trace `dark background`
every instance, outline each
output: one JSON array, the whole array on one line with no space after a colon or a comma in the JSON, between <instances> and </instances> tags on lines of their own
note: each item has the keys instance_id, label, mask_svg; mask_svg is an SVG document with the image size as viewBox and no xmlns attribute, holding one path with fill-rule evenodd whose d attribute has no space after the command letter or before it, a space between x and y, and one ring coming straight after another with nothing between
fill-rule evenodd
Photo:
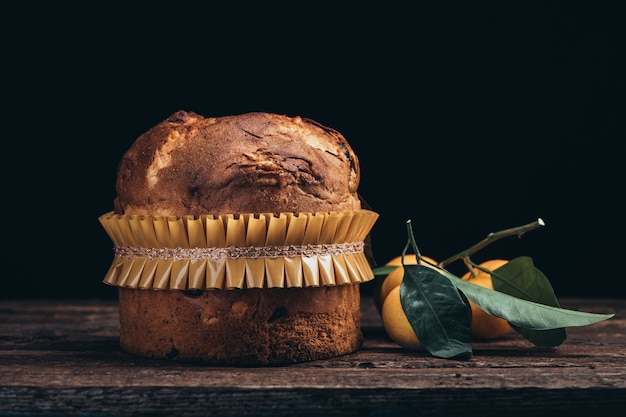
<instances>
[{"instance_id":1,"label":"dark background","mask_svg":"<svg viewBox=\"0 0 626 417\"><path fill-rule=\"evenodd\" d=\"M406 221L411 220L421 252L440 261L478 242L489 233L543 219L547 226L522 236L502 239L472 257L475 262L497 257L530 256L551 281L557 296L624 296L623 145L623 74L618 59L624 52L617 11L598 2L464 2L406 8L389 2L354 8L326 6L319 2L275 8L258 4L199 8L191 3L136 9L101 5L80 9L55 5L3 10L3 205L3 255L2 298L114 298L117 290L101 283L112 259L112 245L96 218L112 209L117 162L136 137L180 108L213 117L259 110L311 118L342 132L361 159L362 177L360 192L380 217L372 232L374 254L379 265L400 254L407 240Z\"/></svg>"}]
</instances>

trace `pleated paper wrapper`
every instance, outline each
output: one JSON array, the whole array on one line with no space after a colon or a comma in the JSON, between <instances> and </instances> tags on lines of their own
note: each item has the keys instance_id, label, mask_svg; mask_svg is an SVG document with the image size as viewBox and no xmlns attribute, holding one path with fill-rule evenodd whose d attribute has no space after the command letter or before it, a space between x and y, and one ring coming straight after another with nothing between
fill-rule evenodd
<instances>
[{"instance_id":1,"label":"pleated paper wrapper","mask_svg":"<svg viewBox=\"0 0 626 417\"><path fill-rule=\"evenodd\" d=\"M159 217L122 215L109 212L98 218L114 245L114 259L104 279L105 284L129 288L183 290L312 287L342 285L370 281L374 276L364 252L364 242L379 215L368 209L348 212L313 213L250 214L207 216Z\"/></svg>"}]
</instances>

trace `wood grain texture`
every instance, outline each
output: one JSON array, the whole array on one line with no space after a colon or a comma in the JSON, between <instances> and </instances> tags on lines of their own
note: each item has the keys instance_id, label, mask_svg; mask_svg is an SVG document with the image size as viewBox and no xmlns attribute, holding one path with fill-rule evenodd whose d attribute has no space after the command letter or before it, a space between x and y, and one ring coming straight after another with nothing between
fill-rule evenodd
<instances>
[{"instance_id":1,"label":"wood grain texture","mask_svg":"<svg viewBox=\"0 0 626 417\"><path fill-rule=\"evenodd\" d=\"M244 368L203 366L134 357L119 350L119 319L116 301L81 300L62 301L22 300L0 302L0 416L140 416L144 415L219 416L278 415L319 416L446 416L589 415L622 416L626 412L626 299L560 299L562 307L592 312L617 314L612 319L588 326L567 329L568 338L560 347L549 349L537 349L514 332L495 341L473 343L474 354L470 359L461 361L434 358L426 353L404 350L387 338L372 300L365 297L362 302L362 324L365 340L363 348L355 353L331 359L285 366Z\"/></svg>"}]
</instances>

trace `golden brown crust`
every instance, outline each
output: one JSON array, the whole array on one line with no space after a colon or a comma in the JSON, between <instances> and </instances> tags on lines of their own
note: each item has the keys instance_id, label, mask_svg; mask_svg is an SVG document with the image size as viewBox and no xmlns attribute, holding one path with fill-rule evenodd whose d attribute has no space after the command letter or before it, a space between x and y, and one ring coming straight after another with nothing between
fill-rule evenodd
<instances>
[{"instance_id":1,"label":"golden brown crust","mask_svg":"<svg viewBox=\"0 0 626 417\"><path fill-rule=\"evenodd\" d=\"M327 358L353 352L361 346L363 340L360 328L360 301L358 284L331 287L272 289L221 290L206 291L195 296L179 291L136 290L119 288L120 314L120 343L125 351L147 357L221 365L260 365L293 363Z\"/></svg>"},{"instance_id":2,"label":"golden brown crust","mask_svg":"<svg viewBox=\"0 0 626 417\"><path fill-rule=\"evenodd\" d=\"M115 212L122 214L155 215L190 215L236 213L320 212L353 210L361 208L357 192L360 176L358 159L346 140L339 132L308 119L260 112L214 118L206 118L193 112L179 111L140 136L122 158L118 168L117 195L114 204Z\"/></svg>"}]
</instances>

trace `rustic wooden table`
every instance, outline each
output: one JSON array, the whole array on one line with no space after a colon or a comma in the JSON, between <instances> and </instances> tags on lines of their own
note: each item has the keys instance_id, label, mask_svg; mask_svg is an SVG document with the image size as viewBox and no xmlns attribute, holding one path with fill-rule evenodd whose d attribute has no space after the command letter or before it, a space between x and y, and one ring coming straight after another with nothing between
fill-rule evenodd
<instances>
[{"instance_id":1,"label":"rustic wooden table","mask_svg":"<svg viewBox=\"0 0 626 417\"><path fill-rule=\"evenodd\" d=\"M210 367L145 359L131 356L121 351L118 345L118 317L116 301L66 301L22 300L0 301L0 416L135 416L150 415L191 416L334 416L516 416L567 415L626 416L626 299L561 299L562 307L592 312L617 314L612 319L588 326L568 329L568 339L555 349L536 349L515 332L495 341L474 343L474 357L461 361L434 358L424 352L413 352L402 349L387 338L371 298L365 297L363 301L363 330L366 340L362 349L356 353L332 359L280 367L258 368Z\"/></svg>"}]
</instances>

